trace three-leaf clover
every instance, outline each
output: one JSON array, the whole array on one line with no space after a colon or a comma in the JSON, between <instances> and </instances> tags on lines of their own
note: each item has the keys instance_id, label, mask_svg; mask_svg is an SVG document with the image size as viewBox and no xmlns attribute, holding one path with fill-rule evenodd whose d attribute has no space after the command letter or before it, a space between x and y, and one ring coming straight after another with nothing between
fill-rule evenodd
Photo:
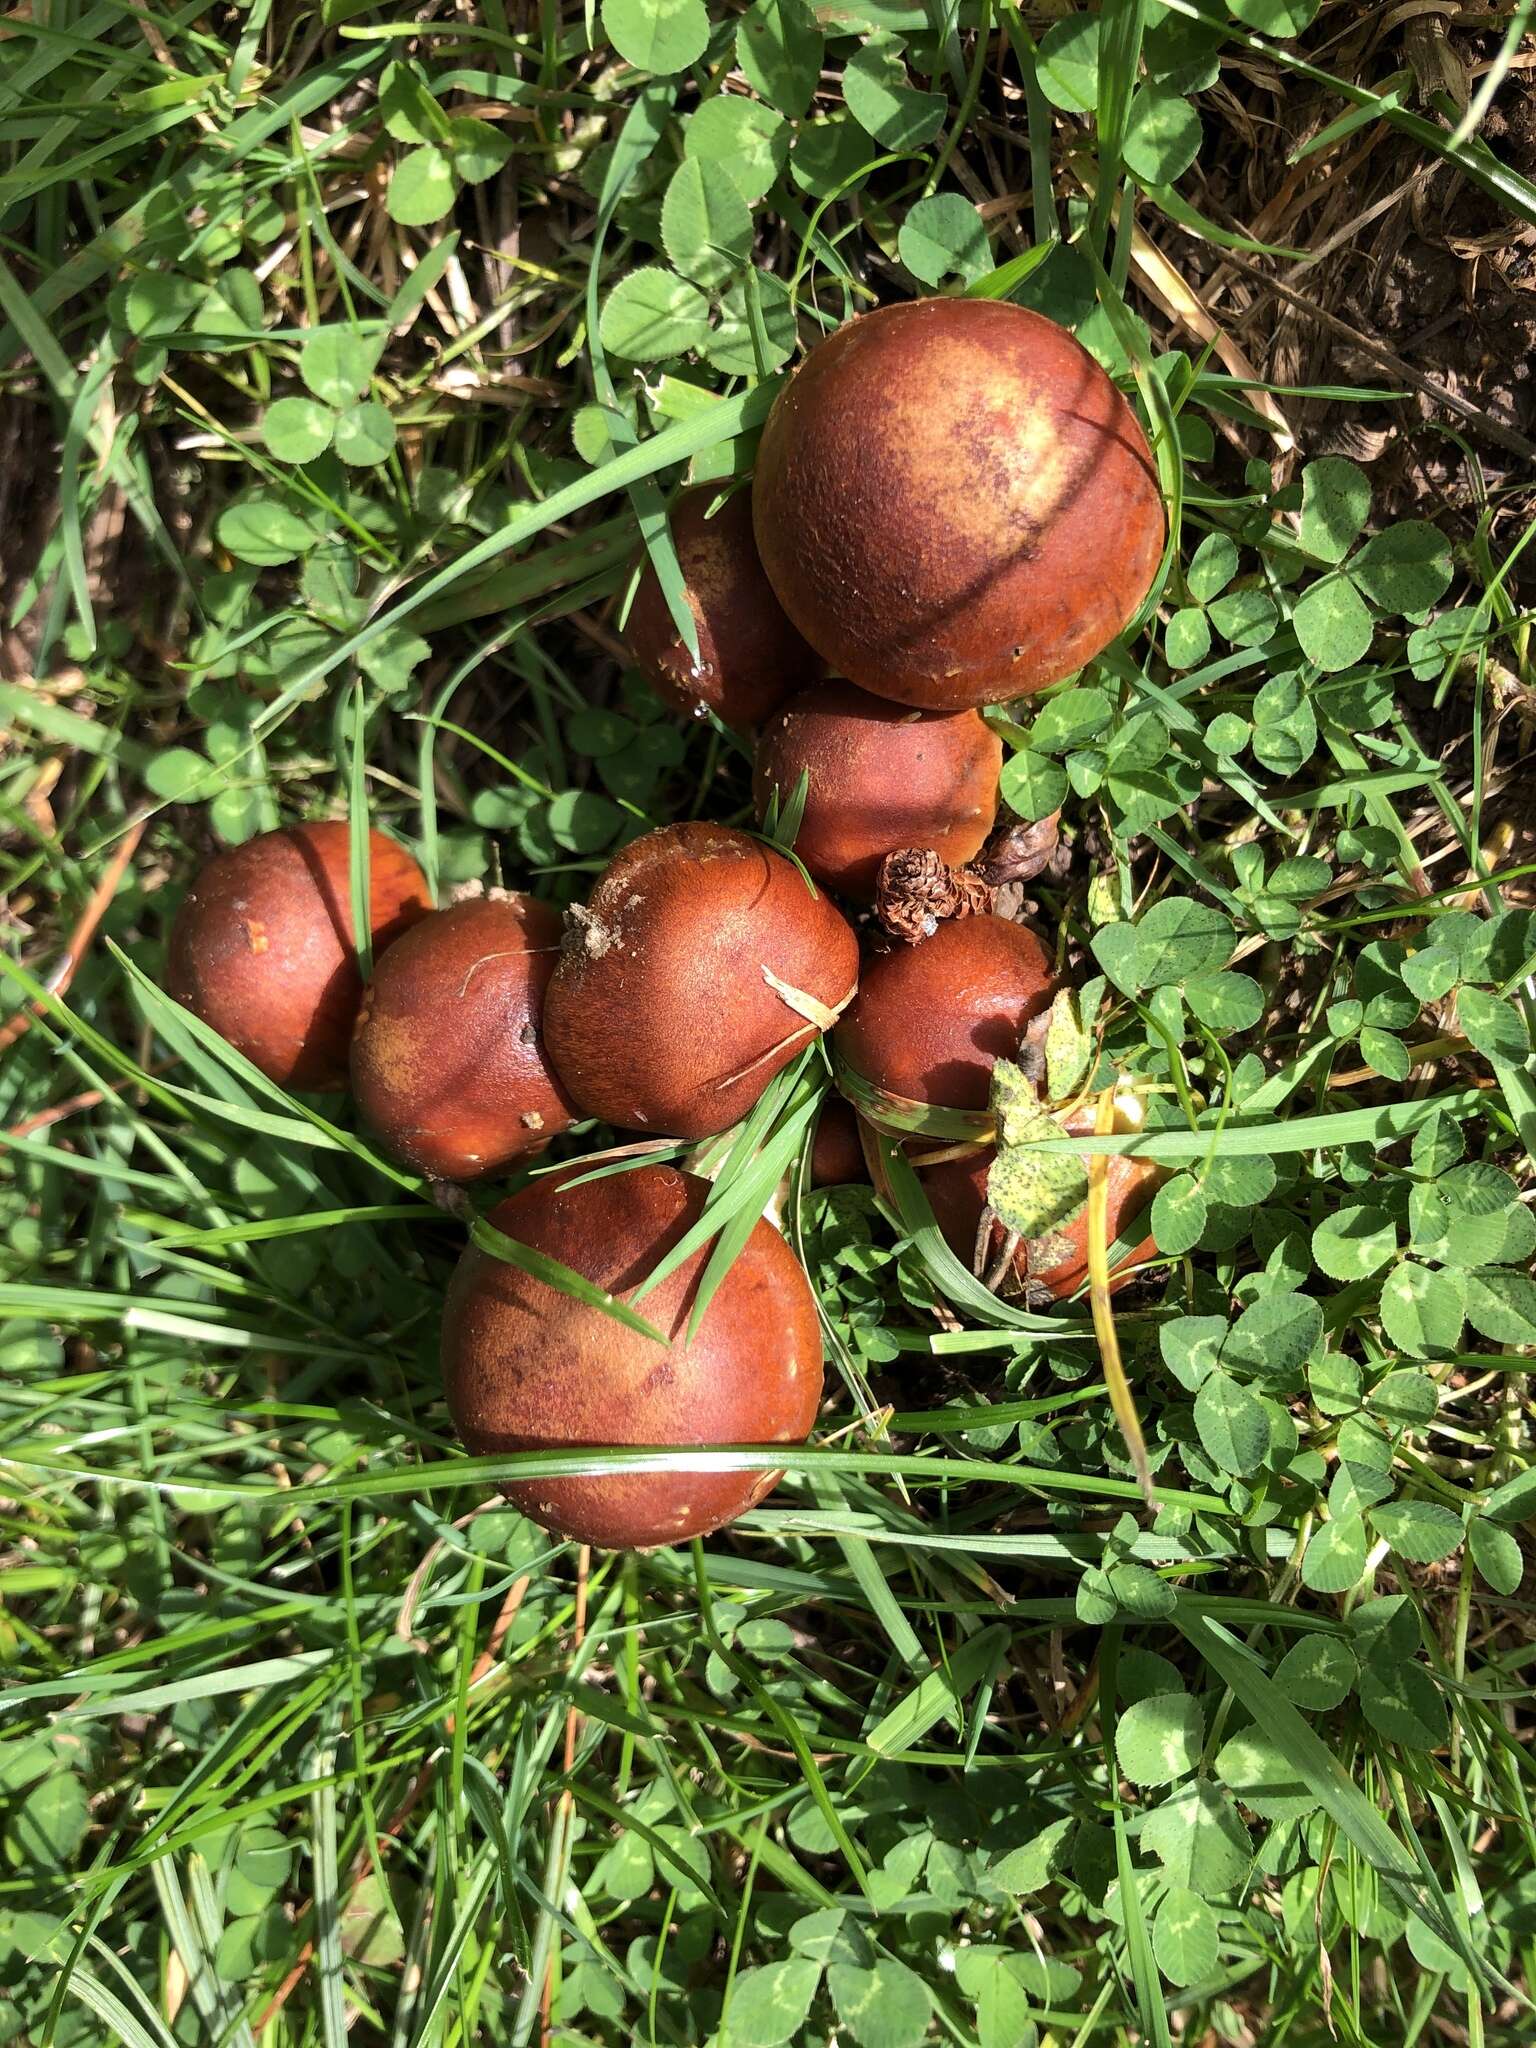
<instances>
[{"instance_id":1,"label":"three-leaf clover","mask_svg":"<svg viewBox=\"0 0 1536 2048\"><path fill-rule=\"evenodd\" d=\"M299 464L314 460L333 445L338 456L351 466L374 466L386 460L395 446L395 425L386 405L367 396L379 345L342 326L318 328L306 337L300 353L299 371L312 397L288 396L275 401L264 417L262 432L268 449L281 461Z\"/></svg>"},{"instance_id":2,"label":"three-leaf clover","mask_svg":"<svg viewBox=\"0 0 1536 2048\"><path fill-rule=\"evenodd\" d=\"M429 225L443 218L451 209L461 184L485 182L504 166L512 152L512 143L490 123L475 116L447 114L434 97L422 73L409 63L391 63L381 80L380 101L386 130L393 139L414 145L395 163L384 199L390 219L407 226Z\"/></svg>"},{"instance_id":3,"label":"three-leaf clover","mask_svg":"<svg viewBox=\"0 0 1536 2048\"><path fill-rule=\"evenodd\" d=\"M1292 624L1305 656L1324 672L1340 672L1361 661L1370 648L1378 615L1402 615L1420 621L1447 589L1453 574L1449 546L1433 526L1422 520L1402 520L1355 547L1370 510L1370 484L1363 471L1343 457L1322 457L1303 470L1299 538L1303 550L1321 564L1337 565L1301 593L1292 612Z\"/></svg>"}]
</instances>

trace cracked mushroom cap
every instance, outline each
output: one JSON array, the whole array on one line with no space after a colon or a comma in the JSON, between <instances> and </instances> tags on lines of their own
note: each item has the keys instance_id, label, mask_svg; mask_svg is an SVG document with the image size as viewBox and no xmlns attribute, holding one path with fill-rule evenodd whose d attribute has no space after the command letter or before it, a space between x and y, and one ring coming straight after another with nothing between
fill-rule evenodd
<instances>
[{"instance_id":1,"label":"cracked mushroom cap","mask_svg":"<svg viewBox=\"0 0 1536 2048\"><path fill-rule=\"evenodd\" d=\"M663 1346L472 1245L463 1255L447 1292L441 1357L448 1405L465 1445L473 1455L574 1446L780 1444L805 1441L815 1422L822 1388L823 1356L815 1300L805 1273L777 1231L760 1220L712 1298L695 1334L687 1335L698 1281L713 1247L701 1248L635 1306L668 1340ZM493 1227L578 1272L608 1292L625 1299L699 1217L710 1189L707 1181L655 1164L578 1185L580 1166L539 1180L490 1212ZM502 1489L520 1510L558 1534L611 1549L651 1548L711 1532L754 1505L778 1482L777 1470L651 1472L519 1481Z\"/></svg>"},{"instance_id":2,"label":"cracked mushroom cap","mask_svg":"<svg viewBox=\"0 0 1536 2048\"><path fill-rule=\"evenodd\" d=\"M561 920L558 910L525 895L494 892L435 912L414 926L381 960L361 1006L351 1052L352 1089L364 1120L398 1161L427 1176L458 1181L473 1179L540 1150L578 1115L545 1057L540 1029L543 994L560 952Z\"/></svg>"},{"instance_id":3,"label":"cracked mushroom cap","mask_svg":"<svg viewBox=\"0 0 1536 2048\"><path fill-rule=\"evenodd\" d=\"M664 826L624 847L600 879L586 907L570 912L562 953L545 997L543 1038L565 1089L585 1113L620 1127L694 1140L723 1131L747 1114L775 1074L836 1018L857 985L858 945L849 924L782 854L744 833L704 822Z\"/></svg>"},{"instance_id":4,"label":"cracked mushroom cap","mask_svg":"<svg viewBox=\"0 0 1536 2048\"><path fill-rule=\"evenodd\" d=\"M350 1041L363 992L353 940L349 824L332 821L301 824L259 836L214 858L199 874L176 916L167 956L167 986L173 997L223 1036L274 1082L299 1091L339 1090L346 1085ZM425 877L415 861L392 838L370 830L370 921L375 957L432 908Z\"/></svg>"},{"instance_id":5,"label":"cracked mushroom cap","mask_svg":"<svg viewBox=\"0 0 1536 2048\"><path fill-rule=\"evenodd\" d=\"M755 727L790 693L822 674L825 665L788 619L763 570L754 538L750 491L739 490L721 504L719 485L707 485L681 493L671 508L669 526L700 648L696 662L678 634L653 567L646 564L623 633L629 653L658 695L675 711L688 716L708 708L738 731Z\"/></svg>"},{"instance_id":6,"label":"cracked mushroom cap","mask_svg":"<svg viewBox=\"0 0 1536 2048\"><path fill-rule=\"evenodd\" d=\"M948 710L1019 697L1070 674L1103 650L1125 628L1150 586L1161 558L1166 522L1156 470L1144 433L1113 382L1071 334L1037 313L1006 302L932 298L885 307L849 322L813 347L777 400L762 439L753 495L756 541L768 578L790 619L835 671L873 692L906 704Z\"/></svg>"}]
</instances>

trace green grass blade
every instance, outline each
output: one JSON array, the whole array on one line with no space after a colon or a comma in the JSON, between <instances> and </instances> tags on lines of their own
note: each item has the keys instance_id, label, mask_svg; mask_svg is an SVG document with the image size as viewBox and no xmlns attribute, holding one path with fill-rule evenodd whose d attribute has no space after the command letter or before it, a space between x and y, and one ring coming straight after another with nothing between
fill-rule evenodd
<instances>
[{"instance_id":1,"label":"green grass blade","mask_svg":"<svg viewBox=\"0 0 1536 2048\"><path fill-rule=\"evenodd\" d=\"M567 1297L600 1312L655 1343L665 1346L668 1338L630 1306L565 1265L498 1230L481 1217L472 1222L470 1236L476 1246Z\"/></svg>"},{"instance_id":2,"label":"green grass blade","mask_svg":"<svg viewBox=\"0 0 1536 2048\"><path fill-rule=\"evenodd\" d=\"M1420 1915L1441 1939L1457 1946L1455 1918L1438 1888L1427 1885L1416 1862L1392 1832L1378 1808L1369 1801L1334 1753L1283 1695L1253 1656L1208 1615L1190 1615L1181 1610L1176 1615L1177 1626L1263 1729L1274 1740L1318 1805L1409 1909ZM1480 1972L1480 1960L1468 1956L1469 1965Z\"/></svg>"}]
</instances>

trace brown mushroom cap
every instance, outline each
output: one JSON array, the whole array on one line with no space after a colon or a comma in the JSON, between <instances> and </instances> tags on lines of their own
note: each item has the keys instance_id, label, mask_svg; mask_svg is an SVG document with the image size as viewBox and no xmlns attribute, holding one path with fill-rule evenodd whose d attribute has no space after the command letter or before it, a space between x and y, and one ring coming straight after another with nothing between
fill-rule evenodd
<instances>
[{"instance_id":1,"label":"brown mushroom cap","mask_svg":"<svg viewBox=\"0 0 1536 2048\"><path fill-rule=\"evenodd\" d=\"M167 987L171 993L279 1085L302 1091L337 1090L346 1085L350 1039L363 992L353 940L349 825L320 821L269 832L217 856L201 871L177 914L168 946ZM376 957L432 906L425 878L414 859L385 834L370 830L370 923Z\"/></svg>"},{"instance_id":2,"label":"brown mushroom cap","mask_svg":"<svg viewBox=\"0 0 1536 2048\"><path fill-rule=\"evenodd\" d=\"M562 953L545 997L544 1037L549 1056L568 1092L585 1113L622 1127L693 1139L723 1131L747 1113L776 1073L801 1051L849 997L858 975L858 942L844 919L782 855L746 834L713 824L689 823L662 827L623 849L600 879L586 908L571 912Z\"/></svg>"},{"instance_id":3,"label":"brown mushroom cap","mask_svg":"<svg viewBox=\"0 0 1536 2048\"><path fill-rule=\"evenodd\" d=\"M578 1114L544 1056L540 1032L542 997L560 950L561 918L556 909L525 895L490 895L435 912L414 926L382 959L363 1001L350 1053L353 1090L361 1114L395 1158L425 1175L454 1180L473 1179L541 1149Z\"/></svg>"},{"instance_id":4,"label":"brown mushroom cap","mask_svg":"<svg viewBox=\"0 0 1536 2048\"><path fill-rule=\"evenodd\" d=\"M763 566L786 613L833 669L875 693L917 706L951 709L1014 698L1066 676L1102 651L1126 625L1149 588L1160 560L1166 522L1156 471L1142 428L1108 376L1071 335L1039 314L1006 302L933 298L886 307L846 324L813 347L775 404L763 436L754 486L755 529Z\"/></svg>"},{"instance_id":5,"label":"brown mushroom cap","mask_svg":"<svg viewBox=\"0 0 1536 2048\"><path fill-rule=\"evenodd\" d=\"M750 492L739 490L707 517L720 496L720 486L707 485L682 493L671 508L670 529L690 609L698 629L699 653L697 664L678 635L654 570L647 563L630 609L624 636L629 652L655 690L671 708L688 716L706 707L735 729L759 725L785 696L822 673L825 666L785 615L763 570L754 541Z\"/></svg>"},{"instance_id":6,"label":"brown mushroom cap","mask_svg":"<svg viewBox=\"0 0 1536 2048\"><path fill-rule=\"evenodd\" d=\"M971 1158L948 1161L923 1170L920 1177L938 1225L951 1249L968 1269L973 1262L980 1221L987 1198L987 1178L995 1152L990 1147ZM1088 1281L1087 1220L1085 1208L1041 1238L1020 1241L1011 1261L1017 1291L1026 1293L1032 1284L1060 1301L1073 1295ZM1108 1244L1113 1245L1125 1227L1136 1219L1166 1176L1166 1169L1142 1157L1111 1156L1108 1165ZM1112 1271L1112 1292L1127 1284L1139 1267L1159 1254L1150 1232ZM989 1241L989 1260L1001 1251L1005 1232L994 1222Z\"/></svg>"},{"instance_id":7,"label":"brown mushroom cap","mask_svg":"<svg viewBox=\"0 0 1536 2048\"><path fill-rule=\"evenodd\" d=\"M692 1338L687 1333L698 1280L713 1247L700 1248L636 1307L669 1341L664 1347L474 1246L465 1251L448 1289L441 1348L447 1398L456 1427L472 1455L573 1446L779 1444L804 1441L814 1425L822 1387L822 1349L815 1300L805 1273L778 1232L760 1220L724 1278ZM710 1189L707 1181L656 1164L572 1186L579 1167L539 1180L498 1206L488 1219L495 1228L571 1268L612 1294L626 1298L699 1217ZM780 1476L776 1470L717 1473L650 1471L510 1483L503 1490L519 1509L559 1534L612 1549L646 1548L714 1531L764 1497Z\"/></svg>"},{"instance_id":8,"label":"brown mushroom cap","mask_svg":"<svg viewBox=\"0 0 1536 2048\"><path fill-rule=\"evenodd\" d=\"M847 1102L829 1092L823 1100L813 1142L810 1166L810 1184L813 1188L866 1182L869 1177L856 1114Z\"/></svg>"},{"instance_id":9,"label":"brown mushroom cap","mask_svg":"<svg viewBox=\"0 0 1536 2048\"><path fill-rule=\"evenodd\" d=\"M915 846L931 850L949 865L959 866L976 856L995 823L1002 744L976 711L924 712L872 695L852 684L832 682L800 692L776 712L761 736L755 758L754 799L761 819L776 788L787 802L804 771L808 778L807 801L794 849L817 880L857 901L873 900L880 861L890 853Z\"/></svg>"},{"instance_id":10,"label":"brown mushroom cap","mask_svg":"<svg viewBox=\"0 0 1536 2048\"><path fill-rule=\"evenodd\" d=\"M990 914L948 920L915 945L899 947L865 964L856 998L838 1021L833 1040L838 1057L861 1078L890 1093L918 1102L955 1109L978 1110L988 1107L991 1068L998 1057L1016 1058L1025 1025L1049 1006L1054 987L1050 960L1040 940L1027 928Z\"/></svg>"}]
</instances>

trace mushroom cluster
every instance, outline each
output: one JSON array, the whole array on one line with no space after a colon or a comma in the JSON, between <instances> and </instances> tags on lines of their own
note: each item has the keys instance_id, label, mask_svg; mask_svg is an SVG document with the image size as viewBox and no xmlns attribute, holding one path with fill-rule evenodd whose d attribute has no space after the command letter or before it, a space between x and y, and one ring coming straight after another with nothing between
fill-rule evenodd
<instances>
[{"instance_id":1,"label":"mushroom cluster","mask_svg":"<svg viewBox=\"0 0 1536 2048\"><path fill-rule=\"evenodd\" d=\"M979 707L1031 693L1079 669L1127 625L1153 581L1165 534L1155 466L1137 421L1111 380L1068 333L1013 304L935 298L856 318L811 349L773 407L751 491L685 490L672 506L671 534L698 653L687 646L652 570L642 573L625 625L630 656L672 709L713 716L755 740L753 797L760 823L795 820L793 845L710 821L671 824L633 838L565 918L534 896L494 889L436 910L416 862L385 834L367 833L367 984L358 962L352 834L346 823L306 824L267 834L214 859L189 892L170 938L170 993L285 1089L352 1089L364 1124L403 1167L450 1185L506 1173L588 1119L643 1139L707 1140L741 1122L779 1071L826 1034L847 1103L829 1097L807 1166L815 1185L862 1178L869 1104L983 1113L992 1068L1050 1006L1058 976L1040 936L990 908L990 890L964 877L997 827L1002 744ZM803 1268L770 1222L755 1223L699 1315L696 1296L713 1247L697 1230L710 1183L671 1165L616 1158L544 1171L487 1213L449 1286L443 1329L444 1380L452 1418L471 1452L781 1445L805 1440L817 1419L823 1364L817 1305ZM681 1456L508 1483L510 1497L553 1532L617 1549L665 1544L717 1529L763 1497L780 1475L743 1452L739 1467L690 1470ZM998 1264L981 1143L918 1164L941 1228L966 1262ZM1069 1295L1085 1276L1081 1229L1073 1224L1047 1247L1005 1248L1013 1285ZM892 872L908 876L907 922L867 913ZM1145 1171L1112 1180L1112 1228L1146 1196Z\"/></svg>"}]
</instances>

